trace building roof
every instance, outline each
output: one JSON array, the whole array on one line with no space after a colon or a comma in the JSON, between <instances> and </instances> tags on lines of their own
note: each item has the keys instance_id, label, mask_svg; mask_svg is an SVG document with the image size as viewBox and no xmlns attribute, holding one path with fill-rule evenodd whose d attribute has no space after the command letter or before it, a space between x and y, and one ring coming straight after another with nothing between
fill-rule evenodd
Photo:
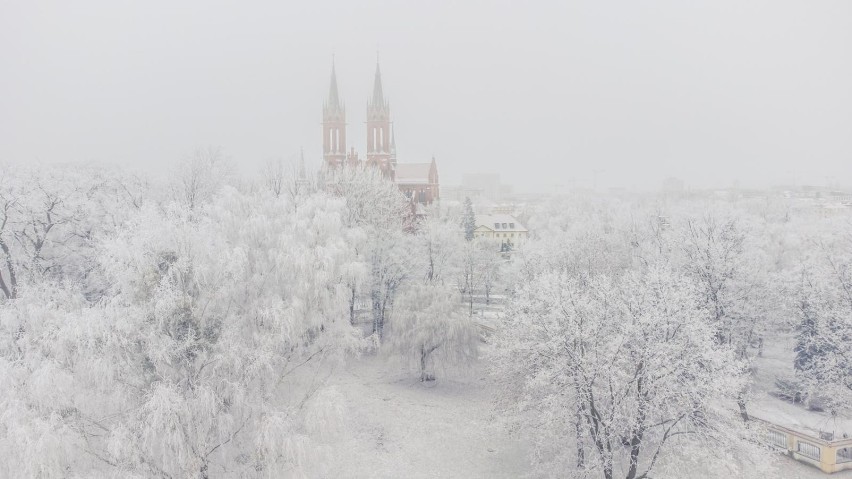
<instances>
[{"instance_id":1,"label":"building roof","mask_svg":"<svg viewBox=\"0 0 852 479\"><path fill-rule=\"evenodd\" d=\"M395 182L405 184L422 184L426 185L431 183L430 179L431 163L400 163L396 165L395 174Z\"/></svg>"},{"instance_id":2,"label":"building roof","mask_svg":"<svg viewBox=\"0 0 852 479\"><path fill-rule=\"evenodd\" d=\"M528 232L527 228L522 224L513 216L505 214L496 214L492 215L476 215L476 228L482 227L493 231L506 232Z\"/></svg>"}]
</instances>

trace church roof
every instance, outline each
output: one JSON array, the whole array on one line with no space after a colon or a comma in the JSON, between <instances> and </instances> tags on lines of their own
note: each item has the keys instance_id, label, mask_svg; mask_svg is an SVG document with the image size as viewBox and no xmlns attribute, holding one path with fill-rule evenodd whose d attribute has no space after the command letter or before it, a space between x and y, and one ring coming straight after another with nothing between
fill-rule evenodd
<instances>
[{"instance_id":1,"label":"church roof","mask_svg":"<svg viewBox=\"0 0 852 479\"><path fill-rule=\"evenodd\" d=\"M395 183L414 184L430 184L430 179L431 163L401 163L396 165L395 174Z\"/></svg>"}]
</instances>

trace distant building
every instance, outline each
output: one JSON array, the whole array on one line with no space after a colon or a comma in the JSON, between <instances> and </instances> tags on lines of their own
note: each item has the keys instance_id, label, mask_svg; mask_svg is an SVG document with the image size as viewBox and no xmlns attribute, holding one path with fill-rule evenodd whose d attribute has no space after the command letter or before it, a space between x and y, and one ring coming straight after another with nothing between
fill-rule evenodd
<instances>
[{"instance_id":1,"label":"distant building","mask_svg":"<svg viewBox=\"0 0 852 479\"><path fill-rule=\"evenodd\" d=\"M495 201L499 199L500 191L500 178L499 174L483 173L472 174L468 173L463 175L462 180L462 187L469 190L479 190L483 196Z\"/></svg>"},{"instance_id":2,"label":"distant building","mask_svg":"<svg viewBox=\"0 0 852 479\"><path fill-rule=\"evenodd\" d=\"M852 193L845 191L831 191L828 196L832 201L836 201L845 206L852 206Z\"/></svg>"},{"instance_id":3,"label":"distant building","mask_svg":"<svg viewBox=\"0 0 852 479\"><path fill-rule=\"evenodd\" d=\"M430 204L439 198L439 181L436 163L434 157L430 163L405 163L397 164L396 168L395 181L403 193L412 201L421 204Z\"/></svg>"},{"instance_id":4,"label":"distant building","mask_svg":"<svg viewBox=\"0 0 852 479\"><path fill-rule=\"evenodd\" d=\"M514 215L517 209L517 207L513 204L499 204L491 207L490 214L495 214Z\"/></svg>"},{"instance_id":5,"label":"distant building","mask_svg":"<svg viewBox=\"0 0 852 479\"><path fill-rule=\"evenodd\" d=\"M328 97L323 108L323 149L324 169L331 171L340 168L357 166L363 164L379 169L385 177L397 184L402 192L411 200L413 210L422 210L422 207L440 199L439 179L435 157L429 163L397 163L395 136L391 124L389 103L384 99L380 69L377 62L372 96L367 108L367 152L365 161L361 160L353 147L347 151L346 138L346 114L345 107L339 97L335 69L333 64Z\"/></svg>"},{"instance_id":6,"label":"distant building","mask_svg":"<svg viewBox=\"0 0 852 479\"><path fill-rule=\"evenodd\" d=\"M493 214L491 215L479 214L476 217L476 227L474 231L474 237L492 240L500 243L500 247L501 251L509 251L528 240L528 229L518 221L514 216L503 214Z\"/></svg>"},{"instance_id":7,"label":"distant building","mask_svg":"<svg viewBox=\"0 0 852 479\"><path fill-rule=\"evenodd\" d=\"M459 185L441 185L441 196L442 200L449 201L463 202L467 198L474 198L481 195L481 190L466 188Z\"/></svg>"}]
</instances>

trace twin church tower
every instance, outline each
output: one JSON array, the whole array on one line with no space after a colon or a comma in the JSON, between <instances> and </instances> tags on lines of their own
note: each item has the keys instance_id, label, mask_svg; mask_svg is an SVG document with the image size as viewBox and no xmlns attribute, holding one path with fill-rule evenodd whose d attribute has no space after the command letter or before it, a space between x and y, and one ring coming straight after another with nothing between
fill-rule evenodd
<instances>
[{"instance_id":1,"label":"twin church tower","mask_svg":"<svg viewBox=\"0 0 852 479\"><path fill-rule=\"evenodd\" d=\"M434 158L428 163L398 163L393 129L391 124L389 104L384 97L379 63L377 63L371 99L367 107L367 139L366 166L378 168L385 177L397 184L400 189L413 204L430 204L439 199L439 185L436 162ZM328 97L323 108L323 155L325 168L332 170L345 167L352 167L363 164L353 146L347 151L346 132L346 109L339 96L335 68L333 64Z\"/></svg>"}]
</instances>

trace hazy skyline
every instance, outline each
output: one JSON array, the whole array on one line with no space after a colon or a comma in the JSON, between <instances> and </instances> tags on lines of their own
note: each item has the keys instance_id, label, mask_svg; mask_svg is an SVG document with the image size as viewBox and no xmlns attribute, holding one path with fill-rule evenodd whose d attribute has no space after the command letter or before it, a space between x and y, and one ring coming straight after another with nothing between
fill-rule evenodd
<instances>
[{"instance_id":1,"label":"hazy skyline","mask_svg":"<svg viewBox=\"0 0 852 479\"><path fill-rule=\"evenodd\" d=\"M200 145L218 145L247 172L273 156L294 161L302 147L309 165L318 168L321 157L321 115L334 54L341 96L347 106L348 143L364 156L366 135L363 123L379 51L385 92L390 102L400 162L438 161L442 184L458 184L465 172L494 172L523 191L554 184L590 185L597 174L600 186L657 187L666 176L677 176L693 187L790 183L852 183L852 2L729 1L581 2L300 2L252 4L233 2L16 2L0 1L0 163L94 161L162 172Z\"/></svg>"}]
</instances>

